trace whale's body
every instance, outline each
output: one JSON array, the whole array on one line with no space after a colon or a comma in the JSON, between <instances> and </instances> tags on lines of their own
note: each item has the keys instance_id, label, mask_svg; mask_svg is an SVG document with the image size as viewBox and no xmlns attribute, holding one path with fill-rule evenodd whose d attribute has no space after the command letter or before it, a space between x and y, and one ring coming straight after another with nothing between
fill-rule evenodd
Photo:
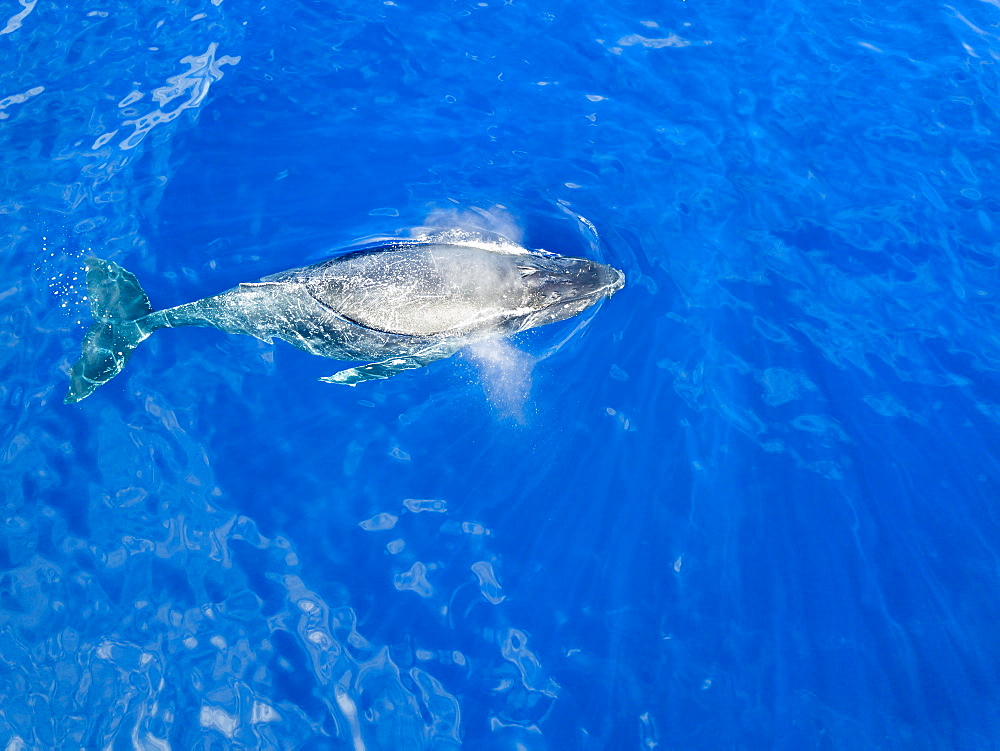
<instances>
[{"instance_id":1,"label":"whale's body","mask_svg":"<svg viewBox=\"0 0 1000 751\"><path fill-rule=\"evenodd\" d=\"M480 337L512 333L573 316L623 287L624 275L612 267L592 261L503 247L497 248L430 242L398 242L350 252L314 265L281 272L204 299L155 312L134 276L112 262L88 258L88 288L95 320L85 340L80 360L71 368L68 402L80 401L120 371L136 345L160 327L208 326L269 341L278 337L311 354L337 359L375 361L328 376L325 381L350 385L421 366L450 355Z\"/></svg>"}]
</instances>

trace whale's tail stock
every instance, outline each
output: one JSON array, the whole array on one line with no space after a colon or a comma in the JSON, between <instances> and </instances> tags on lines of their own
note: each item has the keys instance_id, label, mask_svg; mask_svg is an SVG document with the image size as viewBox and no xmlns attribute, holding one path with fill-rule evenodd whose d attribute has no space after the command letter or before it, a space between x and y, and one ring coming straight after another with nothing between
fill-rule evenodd
<instances>
[{"instance_id":1,"label":"whale's tail stock","mask_svg":"<svg viewBox=\"0 0 1000 751\"><path fill-rule=\"evenodd\" d=\"M65 403L77 403L88 396L122 370L134 349L149 334L136 322L153 311L148 299L134 275L113 262L94 258L87 258L87 286L94 322L83 341L81 357L70 369L70 386Z\"/></svg>"}]
</instances>

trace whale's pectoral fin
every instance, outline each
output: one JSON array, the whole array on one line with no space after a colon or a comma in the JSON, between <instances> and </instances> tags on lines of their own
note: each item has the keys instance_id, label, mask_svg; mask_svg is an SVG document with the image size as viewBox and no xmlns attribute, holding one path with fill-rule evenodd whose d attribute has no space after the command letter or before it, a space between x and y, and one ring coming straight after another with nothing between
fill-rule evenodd
<instances>
[{"instance_id":1,"label":"whale's pectoral fin","mask_svg":"<svg viewBox=\"0 0 1000 751\"><path fill-rule=\"evenodd\" d=\"M329 376L320 378L321 381L353 386L363 381L385 379L404 371L420 368L435 361L449 357L460 348L451 344L437 344L410 355L391 358L344 370Z\"/></svg>"}]
</instances>

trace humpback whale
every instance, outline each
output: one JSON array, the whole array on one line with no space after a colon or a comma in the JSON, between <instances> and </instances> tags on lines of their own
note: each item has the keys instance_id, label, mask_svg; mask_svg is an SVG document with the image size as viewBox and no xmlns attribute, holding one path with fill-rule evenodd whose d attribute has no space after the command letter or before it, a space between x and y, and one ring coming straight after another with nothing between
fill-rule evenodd
<instances>
[{"instance_id":1,"label":"humpback whale","mask_svg":"<svg viewBox=\"0 0 1000 751\"><path fill-rule=\"evenodd\" d=\"M320 380L347 385L383 378L445 358L479 338L513 333L572 317L624 287L624 274L611 266L589 260L512 247L425 241L397 241L353 250L317 264L277 273L212 296L168 309L154 310L134 275L111 261L87 258L87 286L94 322L83 341L81 357L71 368L67 403L79 402L122 370L136 346L158 328L204 326L270 341L277 337L311 354L339 360L367 361Z\"/></svg>"}]
</instances>

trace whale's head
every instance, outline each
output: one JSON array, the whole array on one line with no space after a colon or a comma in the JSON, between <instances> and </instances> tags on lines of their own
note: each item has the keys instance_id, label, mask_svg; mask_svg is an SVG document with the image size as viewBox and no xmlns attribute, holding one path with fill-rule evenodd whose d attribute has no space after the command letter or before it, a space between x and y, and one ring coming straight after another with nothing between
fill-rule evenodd
<instances>
[{"instance_id":1,"label":"whale's head","mask_svg":"<svg viewBox=\"0 0 1000 751\"><path fill-rule=\"evenodd\" d=\"M624 273L611 266L583 258L529 254L518 258L518 267L524 287L527 307L532 311L524 317L521 330L567 319L574 316L621 289L625 282Z\"/></svg>"}]
</instances>

